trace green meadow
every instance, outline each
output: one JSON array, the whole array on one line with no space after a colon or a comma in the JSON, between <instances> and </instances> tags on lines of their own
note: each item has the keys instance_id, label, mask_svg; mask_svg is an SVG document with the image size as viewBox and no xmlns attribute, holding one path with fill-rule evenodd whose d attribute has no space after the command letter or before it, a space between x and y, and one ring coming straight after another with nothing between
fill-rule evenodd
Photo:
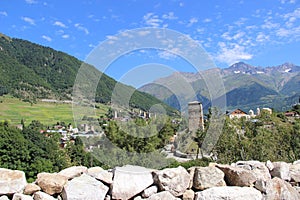
<instances>
[{"instance_id":1,"label":"green meadow","mask_svg":"<svg viewBox=\"0 0 300 200\"><path fill-rule=\"evenodd\" d=\"M25 124L29 124L33 120L37 120L46 125L52 125L58 122L62 122L74 124L73 113L72 108L72 104L60 103L52 103L42 102L38 101L37 103L33 104L26 102L20 100L16 98L8 96L0 96L0 121L8 120L10 124L16 125L21 123L22 118L25 122ZM108 111L108 106L99 103L99 107L96 111L94 115L93 112L91 115L86 117L91 117L96 118L97 116L104 115Z\"/></svg>"}]
</instances>

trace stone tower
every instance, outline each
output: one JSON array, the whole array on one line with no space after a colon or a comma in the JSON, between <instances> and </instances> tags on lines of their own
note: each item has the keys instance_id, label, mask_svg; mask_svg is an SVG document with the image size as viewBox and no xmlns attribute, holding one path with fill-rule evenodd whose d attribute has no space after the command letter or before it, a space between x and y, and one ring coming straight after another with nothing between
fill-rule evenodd
<instances>
[{"instance_id":1,"label":"stone tower","mask_svg":"<svg viewBox=\"0 0 300 200\"><path fill-rule=\"evenodd\" d=\"M190 132L195 133L198 129L203 130L204 130L203 112L202 104L201 103L197 101L193 101L188 103L188 112L189 116L188 127Z\"/></svg>"}]
</instances>

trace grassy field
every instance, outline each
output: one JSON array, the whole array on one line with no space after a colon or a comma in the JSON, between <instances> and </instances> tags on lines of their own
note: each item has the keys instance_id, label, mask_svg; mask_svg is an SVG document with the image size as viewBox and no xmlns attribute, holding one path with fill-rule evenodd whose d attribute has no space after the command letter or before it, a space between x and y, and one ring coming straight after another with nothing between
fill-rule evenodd
<instances>
[{"instance_id":1,"label":"grassy field","mask_svg":"<svg viewBox=\"0 0 300 200\"><path fill-rule=\"evenodd\" d=\"M27 102L20 101L19 99L7 96L0 96L0 121L8 120L12 124L19 124L23 118L25 120L25 124L29 124L33 120L37 120L46 125L52 125L62 121L66 123L70 123L74 124L72 106L72 104L56 103L52 103L38 102L35 104L31 104ZM96 115L92 115L87 117L94 117L102 115L106 113L108 109L108 106L101 104L99 104L100 109L96 109Z\"/></svg>"}]
</instances>

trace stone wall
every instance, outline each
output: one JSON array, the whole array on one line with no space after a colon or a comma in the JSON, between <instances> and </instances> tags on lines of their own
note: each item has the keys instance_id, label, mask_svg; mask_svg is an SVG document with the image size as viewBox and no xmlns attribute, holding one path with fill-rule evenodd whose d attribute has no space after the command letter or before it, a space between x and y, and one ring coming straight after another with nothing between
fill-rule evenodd
<instances>
[{"instance_id":1,"label":"stone wall","mask_svg":"<svg viewBox=\"0 0 300 200\"><path fill-rule=\"evenodd\" d=\"M16 170L12 170L0 168L0 200L6 200L8 199L19 200L110 200L115 199L126 200L126 199L139 200L145 199L150 200L177 200L181 199L188 200L205 200L210 199L217 200L222 199L233 200L264 199L268 200L281 199L296 200L300 199L299 191L300 175L300 160L293 163L278 162L240 161L229 165L224 165L212 163L206 167L193 167L187 170L183 167L171 168L160 170L147 169L142 167L129 165L121 167L117 167L112 170L104 170L99 167L87 168L83 166L76 166L65 169L57 173L42 173L38 174L35 183L27 183L24 172Z\"/></svg>"}]
</instances>

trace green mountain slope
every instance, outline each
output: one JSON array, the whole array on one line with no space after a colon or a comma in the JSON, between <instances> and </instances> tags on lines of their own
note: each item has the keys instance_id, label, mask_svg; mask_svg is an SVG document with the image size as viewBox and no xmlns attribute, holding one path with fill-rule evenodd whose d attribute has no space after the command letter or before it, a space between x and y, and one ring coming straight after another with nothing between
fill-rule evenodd
<instances>
[{"instance_id":1,"label":"green mountain slope","mask_svg":"<svg viewBox=\"0 0 300 200\"><path fill-rule=\"evenodd\" d=\"M0 33L0 95L6 94L8 93L19 98L34 101L37 99L47 98L56 99L71 99L71 96L76 76L82 62L74 57L62 52L54 50L54 49L35 44L25 40L10 38ZM142 92L136 91L135 88L118 83L122 89L122 93L134 92L130 100L130 106L144 110L149 110L153 104L162 104L168 113L176 112L176 110L168 106L161 101L150 95ZM96 77L101 77L96 90L95 98L96 102L105 103L110 103L112 94L117 81L106 75L100 72L92 66L88 65L88 71L92 71ZM117 97L122 100L122 95Z\"/></svg>"},{"instance_id":2,"label":"green mountain slope","mask_svg":"<svg viewBox=\"0 0 300 200\"><path fill-rule=\"evenodd\" d=\"M300 66L289 63L285 63L281 65L272 67L267 67L265 68L252 66L248 64L240 62L233 65L228 68L222 69L218 69L222 78L226 93L227 107L229 109L239 108L247 110L250 109L255 109L258 107L271 107L280 110L291 106L291 102L290 97L300 95ZM210 95L205 82L201 75L182 72L174 74L168 77L159 79L144 87L140 88L141 91L147 92L166 102L168 105L172 106L176 105L176 101L180 101L182 97L178 95L174 97L174 93L164 93L164 95L159 95L163 93L155 86L158 81L160 85L169 85L175 81L179 75L184 76L187 83L192 86L196 94L194 100L202 101L204 105L210 106ZM205 75L208 71L200 72Z\"/></svg>"}]
</instances>

